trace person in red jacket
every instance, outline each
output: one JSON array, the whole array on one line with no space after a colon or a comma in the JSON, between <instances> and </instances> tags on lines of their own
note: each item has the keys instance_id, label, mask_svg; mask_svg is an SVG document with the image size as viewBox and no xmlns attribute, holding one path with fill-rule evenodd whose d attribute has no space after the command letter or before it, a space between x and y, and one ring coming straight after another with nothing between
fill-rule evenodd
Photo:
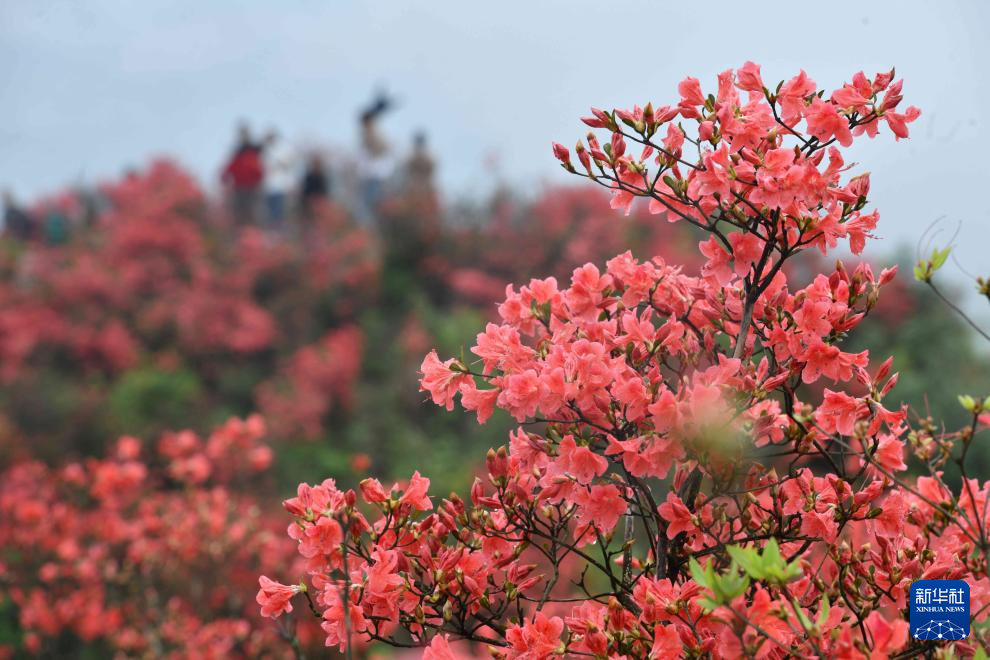
<instances>
[{"instance_id":1,"label":"person in red jacket","mask_svg":"<svg viewBox=\"0 0 990 660\"><path fill-rule=\"evenodd\" d=\"M222 181L228 192L231 213L237 225L256 225L259 211L261 189L264 178L264 171L261 145L252 140L249 127L243 123L238 128L238 142L232 155L223 170Z\"/></svg>"}]
</instances>

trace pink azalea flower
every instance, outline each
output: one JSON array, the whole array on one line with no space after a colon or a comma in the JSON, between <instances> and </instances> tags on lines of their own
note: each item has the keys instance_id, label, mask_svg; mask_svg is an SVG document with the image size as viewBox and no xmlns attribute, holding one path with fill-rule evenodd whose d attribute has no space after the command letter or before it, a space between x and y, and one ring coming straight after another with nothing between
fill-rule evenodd
<instances>
[{"instance_id":1,"label":"pink azalea flower","mask_svg":"<svg viewBox=\"0 0 990 660\"><path fill-rule=\"evenodd\" d=\"M265 576L260 576L259 581L260 588L256 597L256 601L261 607L261 616L276 618L282 614L292 612L292 605L290 601L293 596L300 592L300 587L296 585L289 586L274 581Z\"/></svg>"},{"instance_id":2,"label":"pink azalea flower","mask_svg":"<svg viewBox=\"0 0 990 660\"><path fill-rule=\"evenodd\" d=\"M434 636L429 645L425 648L422 656L423 660L458 660L458 656L454 654L450 647L448 639L448 635L438 635Z\"/></svg>"},{"instance_id":3,"label":"pink azalea flower","mask_svg":"<svg viewBox=\"0 0 990 660\"><path fill-rule=\"evenodd\" d=\"M564 627L564 621L558 617L548 617L541 612L537 612L533 620L525 620L522 625L512 624L506 632L506 639L510 645L513 657L522 660L536 660L546 658L555 654L560 646L560 637Z\"/></svg>"},{"instance_id":4,"label":"pink azalea flower","mask_svg":"<svg viewBox=\"0 0 990 660\"><path fill-rule=\"evenodd\" d=\"M421 476L417 470L412 476L409 483L399 501L401 505L406 505L410 506L414 509L422 511L432 509L433 505L428 496L428 491L430 484L430 480Z\"/></svg>"},{"instance_id":5,"label":"pink azalea flower","mask_svg":"<svg viewBox=\"0 0 990 660\"><path fill-rule=\"evenodd\" d=\"M665 502L659 505L658 512L668 523L666 532L668 539L674 539L679 533L694 531L696 527L692 519L693 515L686 505L683 502L673 491L669 491Z\"/></svg>"},{"instance_id":6,"label":"pink azalea flower","mask_svg":"<svg viewBox=\"0 0 990 660\"><path fill-rule=\"evenodd\" d=\"M602 474L607 470L608 463L605 458L595 453L587 446L577 446L572 435L567 435L562 440L559 447L560 455L558 461L562 470L574 476L580 484L589 484L593 478Z\"/></svg>"},{"instance_id":7,"label":"pink azalea flower","mask_svg":"<svg viewBox=\"0 0 990 660\"><path fill-rule=\"evenodd\" d=\"M422 378L420 382L420 390L429 392L434 403L438 405L444 405L448 411L453 410L454 402L454 396L461 384L471 381L471 376L451 369L455 361L453 358L441 363L435 350L429 353L423 361L421 368Z\"/></svg>"}]
</instances>

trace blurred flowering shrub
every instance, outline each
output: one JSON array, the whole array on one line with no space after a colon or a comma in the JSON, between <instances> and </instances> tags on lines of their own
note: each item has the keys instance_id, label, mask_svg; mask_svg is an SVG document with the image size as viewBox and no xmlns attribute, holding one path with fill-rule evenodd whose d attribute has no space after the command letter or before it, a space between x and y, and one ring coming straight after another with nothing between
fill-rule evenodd
<instances>
[{"instance_id":1,"label":"blurred flowering shrub","mask_svg":"<svg viewBox=\"0 0 990 660\"><path fill-rule=\"evenodd\" d=\"M260 384L257 396L260 410L280 428L279 435L283 437L301 436L310 439L317 437L323 430L325 417L334 405L346 409L352 405L353 393L352 388L360 373L362 354L362 336L360 330L352 325L329 332L319 343L301 348L289 358L274 380Z\"/></svg>"},{"instance_id":2,"label":"blurred flowering shrub","mask_svg":"<svg viewBox=\"0 0 990 660\"><path fill-rule=\"evenodd\" d=\"M625 218L619 219L609 207L607 198L590 188L558 186L544 190L532 201L521 201L508 196L496 198L488 215L475 226L452 226L445 238L442 253L433 265L446 279L453 292L462 299L477 305L485 305L502 294L508 284L535 276L567 277L573 268L587 262L600 262L630 248L640 257L665 256L693 260L693 232L665 223L659 223L643 209L637 209Z\"/></svg>"},{"instance_id":3,"label":"blurred flowering shrub","mask_svg":"<svg viewBox=\"0 0 990 660\"><path fill-rule=\"evenodd\" d=\"M84 643L111 656L204 658L251 657L267 654L286 655L289 649L274 627L259 625L250 591L259 566L277 567L292 559L281 521L265 513L257 492L272 461L272 451L262 440L266 430L260 416L244 420L232 419L203 438L189 431L164 434L155 446L147 447L134 437L121 437L107 458L90 458L53 469L33 460L11 465L0 474L0 587L15 605L21 634L20 651L57 658Z\"/></svg>"},{"instance_id":4,"label":"blurred flowering shrub","mask_svg":"<svg viewBox=\"0 0 990 660\"><path fill-rule=\"evenodd\" d=\"M424 658L454 658L451 642L465 639L501 658L598 657L818 657L874 660L932 654L972 655L983 641L981 632L944 649L910 639L905 600L914 579L964 579L970 584L975 621L985 621L990 604L988 482L970 477L967 456L975 435L985 433L989 400L964 399L970 419L958 432L908 424L908 409L883 403L898 379L890 359L871 366L869 351L843 351L842 340L872 310L897 271L835 265L798 284L784 266L804 250L833 251L841 242L860 255L880 218L867 208L869 175L849 175L842 148L883 131L904 139L919 110L901 107L902 84L891 71L868 78L862 73L832 92L822 90L803 72L774 87L765 87L757 64L719 74L717 90L707 94L695 78L683 80L676 105L594 112L584 123L607 132L603 142L593 132L576 147L576 166L567 147L553 145L562 166L610 189L614 208L629 210L637 196L649 200L649 212L703 231L700 269L687 269L661 257L639 260L629 253L575 268L566 287L550 276L508 289L499 316L478 335L471 360L428 354L422 365L422 390L449 411L458 403L484 424L498 407L521 423L506 445L487 454L487 480L476 480L468 503L454 495L435 505L421 472L390 488L371 478L352 491L331 482L299 485L297 496L283 503L293 522L289 532L307 563L305 580L292 587L261 576L258 597L264 615L278 618L305 597L322 622L327 645L345 651L374 641L424 647ZM951 460L961 471L962 487L952 488L942 476ZM910 460L922 475L907 473Z\"/></svg>"},{"instance_id":5,"label":"blurred flowering shrub","mask_svg":"<svg viewBox=\"0 0 990 660\"><path fill-rule=\"evenodd\" d=\"M211 208L194 182L171 163L160 162L103 189L108 205L92 228L76 230L74 239L63 245L32 244L5 262L7 275L0 284L0 379L19 392L17 400L7 401L7 414L16 420L23 407L16 404L54 378L78 387L86 409L71 411L70 416L96 414L125 372L148 365L165 370L184 370L195 375L202 397L201 417L207 417L209 408L234 405L238 413L254 409L252 393L260 377L272 373L283 358L319 340L326 329L353 318L358 305L372 299L380 265L372 235L352 225L342 211L326 204L312 220L312 236L304 242L274 241L254 228L235 235L213 221L222 215ZM35 444L45 444L45 426L23 424ZM354 379L355 368L338 370L339 378ZM56 436L50 443L79 445ZM350 382L338 382L337 393L350 387ZM71 422L57 431L72 433ZM313 392L300 392L300 396L319 396ZM297 379L297 388L310 382Z\"/></svg>"}]
</instances>

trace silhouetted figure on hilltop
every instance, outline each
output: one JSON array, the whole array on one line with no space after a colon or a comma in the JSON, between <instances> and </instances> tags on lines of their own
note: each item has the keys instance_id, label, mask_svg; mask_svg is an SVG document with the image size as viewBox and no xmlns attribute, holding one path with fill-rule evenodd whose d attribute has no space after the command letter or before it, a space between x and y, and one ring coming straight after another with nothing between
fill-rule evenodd
<instances>
[{"instance_id":1,"label":"silhouetted figure on hilltop","mask_svg":"<svg viewBox=\"0 0 990 660\"><path fill-rule=\"evenodd\" d=\"M252 225L257 223L258 209L262 184L264 179L264 168L262 160L262 145L253 140L247 123L241 123L238 129L237 144L223 171L222 180L228 191L230 210L237 225Z\"/></svg>"},{"instance_id":2,"label":"silhouetted figure on hilltop","mask_svg":"<svg viewBox=\"0 0 990 660\"><path fill-rule=\"evenodd\" d=\"M64 245L70 241L72 230L72 220L67 209L64 205L55 203L49 206L44 212L43 227L44 239L47 244L52 245Z\"/></svg>"},{"instance_id":3,"label":"silhouetted figure on hilltop","mask_svg":"<svg viewBox=\"0 0 990 660\"><path fill-rule=\"evenodd\" d=\"M289 199L296 179L297 160L295 154L285 139L281 137L277 131L272 129L265 138L263 154L264 183L268 225L270 229L280 232L283 228L288 210Z\"/></svg>"},{"instance_id":4,"label":"silhouetted figure on hilltop","mask_svg":"<svg viewBox=\"0 0 990 660\"><path fill-rule=\"evenodd\" d=\"M385 183L394 170L392 149L381 133L379 123L382 116L395 107L395 101L383 92L379 92L368 107L360 113L361 148L364 162L362 170L361 199L365 214L370 215L374 213L383 195Z\"/></svg>"},{"instance_id":5,"label":"silhouetted figure on hilltop","mask_svg":"<svg viewBox=\"0 0 990 660\"><path fill-rule=\"evenodd\" d=\"M419 131L414 135L412 152L405 165L405 185L408 192L415 195L431 196L435 193L434 182L434 176L436 168L436 163L427 146L427 140L425 132Z\"/></svg>"},{"instance_id":6,"label":"silhouetted figure on hilltop","mask_svg":"<svg viewBox=\"0 0 990 660\"><path fill-rule=\"evenodd\" d=\"M328 199L330 195L330 180L322 155L315 153L309 157L300 187L300 206L304 215L310 217L316 205Z\"/></svg>"},{"instance_id":7,"label":"silhouetted figure on hilltop","mask_svg":"<svg viewBox=\"0 0 990 660\"><path fill-rule=\"evenodd\" d=\"M3 193L4 215L3 231L5 235L20 241L28 241L35 238L36 222L32 216L18 204L12 192L6 189Z\"/></svg>"}]
</instances>

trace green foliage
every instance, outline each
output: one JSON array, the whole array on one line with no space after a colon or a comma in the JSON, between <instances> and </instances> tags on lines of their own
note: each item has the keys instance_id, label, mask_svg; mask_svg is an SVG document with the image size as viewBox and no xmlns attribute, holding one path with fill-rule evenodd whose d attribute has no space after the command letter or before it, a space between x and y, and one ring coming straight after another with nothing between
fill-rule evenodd
<instances>
[{"instance_id":1,"label":"green foliage","mask_svg":"<svg viewBox=\"0 0 990 660\"><path fill-rule=\"evenodd\" d=\"M984 411L990 410L990 395L985 399L975 398L970 395L959 395L958 398L960 404L964 409L972 414L978 414Z\"/></svg>"},{"instance_id":2,"label":"green foliage","mask_svg":"<svg viewBox=\"0 0 990 660\"><path fill-rule=\"evenodd\" d=\"M731 546L727 549L734 562L738 564L750 578L778 586L782 586L800 577L803 572L798 561L786 562L780 552L779 547L775 539L770 539L761 552L752 547L744 548L737 546Z\"/></svg>"},{"instance_id":3,"label":"green foliage","mask_svg":"<svg viewBox=\"0 0 990 660\"><path fill-rule=\"evenodd\" d=\"M15 648L20 648L23 636L23 632L18 623L17 610L14 604L8 598L0 598L0 646L6 645Z\"/></svg>"},{"instance_id":4,"label":"green foliage","mask_svg":"<svg viewBox=\"0 0 990 660\"><path fill-rule=\"evenodd\" d=\"M950 246L942 249L934 248L930 258L926 260L924 259L918 261L913 270L914 277L918 281L927 283L931 281L934 275L945 263L953 247Z\"/></svg>"},{"instance_id":5,"label":"green foliage","mask_svg":"<svg viewBox=\"0 0 990 660\"><path fill-rule=\"evenodd\" d=\"M47 370L43 370L29 378L25 378L12 387L5 388L3 395L7 408L15 416L18 426L43 431L59 431L65 427L70 420L77 416L83 404L82 383L68 381Z\"/></svg>"},{"instance_id":6,"label":"green foliage","mask_svg":"<svg viewBox=\"0 0 990 660\"><path fill-rule=\"evenodd\" d=\"M730 566L722 573L716 572L713 561L709 561L703 566L692 556L689 561L689 569L695 582L709 591L711 595L698 601L706 608L715 609L721 606L730 606L734 600L745 593L752 581L764 582L769 585L783 587L788 583L801 577L803 570L798 560L787 562L780 553L779 547L775 539L770 539L762 551L753 547L729 546L727 549L732 560ZM804 629L810 629L814 624L802 614ZM827 617L828 603L823 598L824 616L818 616L822 622Z\"/></svg>"},{"instance_id":7,"label":"green foliage","mask_svg":"<svg viewBox=\"0 0 990 660\"><path fill-rule=\"evenodd\" d=\"M750 577L744 573L740 572L738 564L734 561L726 572L720 574L715 571L713 564L710 560L702 567L697 560L692 557L689 564L691 574L696 583L710 591L712 596L698 600L705 608L714 609L723 605L729 605L735 599L744 594L750 583Z\"/></svg>"},{"instance_id":8,"label":"green foliage","mask_svg":"<svg viewBox=\"0 0 990 660\"><path fill-rule=\"evenodd\" d=\"M188 428L197 417L189 413L198 407L202 391L201 384L195 374L187 370L166 371L148 367L142 367L124 373L114 385L109 394L108 401L111 417L118 432L151 437L165 430Z\"/></svg>"}]
</instances>

